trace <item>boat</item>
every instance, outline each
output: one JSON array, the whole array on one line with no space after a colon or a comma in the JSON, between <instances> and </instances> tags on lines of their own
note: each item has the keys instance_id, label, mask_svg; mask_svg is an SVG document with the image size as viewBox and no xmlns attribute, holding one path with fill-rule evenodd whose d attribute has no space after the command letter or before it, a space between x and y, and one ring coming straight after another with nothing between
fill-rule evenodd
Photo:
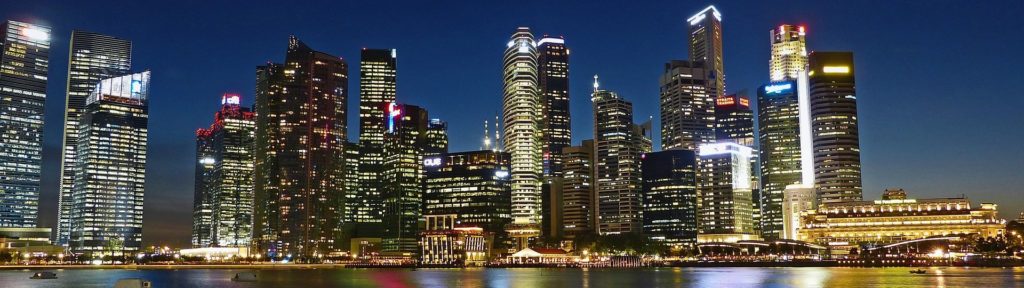
<instances>
[{"instance_id":1,"label":"boat","mask_svg":"<svg viewBox=\"0 0 1024 288\"><path fill-rule=\"evenodd\" d=\"M115 283L114 288L152 288L152 283L144 279L138 278L123 278L125 279L120 279Z\"/></svg>"},{"instance_id":2,"label":"boat","mask_svg":"<svg viewBox=\"0 0 1024 288\"><path fill-rule=\"evenodd\" d=\"M51 272L36 272L29 278L32 279L57 279L57 277L55 273Z\"/></svg>"},{"instance_id":3,"label":"boat","mask_svg":"<svg viewBox=\"0 0 1024 288\"><path fill-rule=\"evenodd\" d=\"M913 274L926 274L926 270L922 269L917 269L915 270L911 270L910 273Z\"/></svg>"},{"instance_id":4,"label":"boat","mask_svg":"<svg viewBox=\"0 0 1024 288\"><path fill-rule=\"evenodd\" d=\"M241 272L234 275L231 280L233 281L244 282L253 282L257 281L257 275L253 272Z\"/></svg>"}]
</instances>

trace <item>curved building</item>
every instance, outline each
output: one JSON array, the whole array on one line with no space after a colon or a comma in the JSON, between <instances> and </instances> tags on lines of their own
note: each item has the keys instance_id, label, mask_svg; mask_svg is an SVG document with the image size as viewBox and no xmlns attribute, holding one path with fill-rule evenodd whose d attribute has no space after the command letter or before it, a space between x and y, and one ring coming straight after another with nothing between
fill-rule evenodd
<instances>
[{"instance_id":1,"label":"curved building","mask_svg":"<svg viewBox=\"0 0 1024 288\"><path fill-rule=\"evenodd\" d=\"M516 223L540 223L542 174L542 139L541 122L543 118L538 85L538 51L532 34L528 27L520 27L512 36L505 51L503 64L504 78L503 101L504 147L511 156L512 202L512 215Z\"/></svg>"},{"instance_id":2,"label":"curved building","mask_svg":"<svg viewBox=\"0 0 1024 288\"><path fill-rule=\"evenodd\" d=\"M814 52L810 54L809 91L813 146L814 182L818 186L819 203L826 203L862 200L861 171L859 139L853 57L852 52Z\"/></svg>"}]
</instances>

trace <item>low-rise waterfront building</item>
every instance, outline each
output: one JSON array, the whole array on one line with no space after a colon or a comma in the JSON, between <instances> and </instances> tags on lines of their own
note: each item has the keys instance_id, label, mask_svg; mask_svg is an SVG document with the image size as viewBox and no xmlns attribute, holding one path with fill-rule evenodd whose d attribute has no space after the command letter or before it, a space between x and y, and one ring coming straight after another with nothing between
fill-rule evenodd
<instances>
[{"instance_id":1,"label":"low-rise waterfront building","mask_svg":"<svg viewBox=\"0 0 1024 288\"><path fill-rule=\"evenodd\" d=\"M489 235L481 227L460 225L456 214L449 214L445 215L426 215L426 228L421 234L421 245L420 264L427 266L481 266L485 264L488 258L490 247Z\"/></svg>"}]
</instances>

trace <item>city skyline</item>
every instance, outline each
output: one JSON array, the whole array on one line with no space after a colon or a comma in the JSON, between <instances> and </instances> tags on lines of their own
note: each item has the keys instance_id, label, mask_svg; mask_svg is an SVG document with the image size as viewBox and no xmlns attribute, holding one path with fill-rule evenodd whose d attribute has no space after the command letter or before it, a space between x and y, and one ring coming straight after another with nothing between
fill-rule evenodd
<instances>
[{"instance_id":1,"label":"city skyline","mask_svg":"<svg viewBox=\"0 0 1024 288\"><path fill-rule=\"evenodd\" d=\"M695 3L678 8L681 14L654 18L662 25L671 25L658 28L667 32L663 40L643 44L669 53L651 52L650 60L644 60L625 68L600 62L602 49L615 50L595 44L595 37L588 33L572 33L580 29L561 29L566 26L573 28L575 24L561 23L554 24L536 19L501 21L497 28L489 26L486 31L469 33L473 37L485 37L486 42L472 42L474 49L485 51L480 55L469 53L469 59L485 62L457 66L476 74L485 74L480 78L472 78L487 82L486 87L470 86L460 88L461 81L432 74L420 74L424 68L416 66L436 65L441 62L429 56L431 49L413 46L391 45L389 41L368 40L363 43L332 44L323 39L332 37L345 38L350 33L342 31L322 32L318 28L302 27L290 27L291 32L278 31L254 38L260 42L254 42L255 50L271 51L255 53L260 59L255 61L229 60L243 62L242 66L231 63L231 70L244 70L246 73L220 72L213 74L204 74L209 80L174 75L174 72L188 74L190 67L177 66L177 70L173 69L175 65L160 64L154 57L162 57L161 50L152 48L154 41L143 36L144 33L105 28L104 26L82 25L77 21L67 21L57 17L48 17L47 24L54 27L50 56L50 85L47 92L48 100L44 139L46 146L44 161L43 198L39 214L44 226L55 227L52 220L56 214L53 206L56 189L52 183L59 180L59 173L56 179L49 170L57 169L52 158L59 157L59 143L56 156L51 152L54 139L59 139L61 135L52 133L60 123L52 114L53 106L62 102L60 98L64 95L63 87L54 89L54 81L61 86L65 84L61 67L67 62L65 57L70 29L83 29L127 39L140 44L133 52L138 58L132 60L136 67L151 67L159 76L153 94L158 95L167 95L167 98L186 97L184 101L163 99L159 96L154 97L155 101L168 101L162 103L181 102L162 111L153 111L151 150L158 154L151 163L154 172L149 177L163 176L147 183L147 190L155 189L155 193L147 191L147 203L152 203L161 199L170 199L175 203L185 203L182 207L190 207L192 193L187 193L189 185L180 185L180 183L191 183L192 168L195 164L179 159L194 159L194 149L189 136L179 137L180 132L189 133L204 125L209 114L216 110L211 100L225 92L241 93L247 107L253 98L252 67L271 59L277 59L282 51L280 43L290 34L295 34L324 51L337 52L346 59L356 59L360 45L367 47L396 47L403 56L403 70L399 70L404 83L398 87L400 102L421 105L432 112L432 116L449 121L453 137L451 151L469 151L478 147L483 132L479 125L485 120L490 120L500 108L500 87L500 76L493 67L500 66L500 54L495 52L501 50L509 31L520 25L529 26L538 32L562 34L573 44L573 75L578 75L570 80L571 95L576 96L571 101L572 105L574 134L572 145L578 145L581 139L588 139L592 125L585 115L590 115L591 111L587 108L590 104L584 96L589 85L588 76L597 73L601 74L603 79L609 79L605 87L613 87L637 106L635 121L641 122L648 116L657 116L657 76L660 72L660 64L650 65L650 62L663 62L669 59L688 59L684 44L685 34L685 19L679 19L680 15L688 15L701 9L705 3ZM965 144L959 139L947 140L948 146L939 146L939 150L950 154L937 153L935 147L891 143L894 136L908 143L920 143L916 141L908 141L909 135L889 135L876 129L889 125L904 128L895 130L906 130L907 126L920 128L926 133L937 128L913 121L935 113L928 107L953 110L962 108L951 95L926 91L934 88L922 86L933 83L940 87L960 89L939 83L917 80L887 79L907 67L897 67L884 62L889 59L876 54L884 52L866 49L845 41L836 41L829 33L842 34L842 30L826 30L840 25L841 19L823 20L817 23L791 15L784 17L768 17L771 23L751 24L744 18L742 13L751 13L752 8L732 7L726 4L715 3L725 16L726 43L725 56L729 72L729 93L745 88L751 90L756 88L755 84L767 82L764 57L750 57L748 62L741 54L767 55L767 45L762 32L780 23L788 22L806 24L810 35L808 42L808 50L835 50L852 51L857 54L858 78L859 109L861 113L861 123L864 171L864 199L874 199L887 186L903 187L917 195L933 197L953 196L965 193L977 201L995 202L1000 204L1006 218L1014 216L1021 209L1022 203L1014 203L1012 197L1002 196L998 194L1013 194L1011 189L1021 183L1013 181L1014 167L1021 162L1019 157L1006 159L994 156L983 149L970 149L975 152L961 154L980 159L973 165L988 164L1001 164L986 167L989 169L1002 169L971 172L980 167L968 166L962 170L950 164L938 165L946 162L929 162L935 155L962 156L952 154ZM187 240L188 223L171 223L172 216L166 216L162 221L159 215L178 215L167 211L153 210L147 204L147 226L146 239L159 239L166 235L175 235L174 241L182 242ZM985 124L1013 124L1016 119L995 118L1003 121L996 121L991 118L1001 116L968 114L982 119L962 119L951 115L948 119L937 119L935 126L950 125L944 121L955 119L978 125ZM935 184L925 185L920 178L929 179L929 165L942 166L949 171L967 173L959 176L951 175L936 175L935 179L952 179L943 183L950 187L946 190L933 191L944 186ZM179 80L190 79L208 83L185 93L172 86L192 86L177 84ZM910 90L903 93L921 94L905 96L891 92L877 92L887 85L905 87ZM480 109L460 109L455 105L447 107L446 103L455 103L451 100L462 100L467 105L478 105ZM960 90L960 95L973 99L992 96L972 91ZM433 81L454 85L442 90L432 91L432 85L423 83ZM919 101L903 102L908 109L892 111L888 106L900 106L901 101L915 98ZM946 106L923 101L934 95L940 95L932 98L947 100ZM623 71L644 71L638 76L625 76ZM998 174L977 180L971 178L987 173L982 171ZM1008 63L981 62L989 66L1010 65L1013 60ZM1020 91L1020 87L1002 87L1004 94L1015 90ZM380 35L383 39L402 38L399 34ZM1016 131L1012 129L999 129L993 127L979 131ZM161 229L171 230L186 227L171 234L162 234ZM738 43L734 42L748 34L757 35ZM353 94L349 94L350 116L353 110ZM999 49L1011 49L1022 44L1017 42ZM917 163L902 164L904 156ZM356 135L356 129L350 125L348 135ZM356 79L350 79L351 89L356 89ZM984 188L986 182L995 182L995 187ZM483 110L478 113L461 113L466 110ZM620 57L639 56L636 51ZM1008 105L999 105L996 109L1010 109ZM882 102L883 99L899 100L894 103ZM197 117L196 121L174 121ZM1009 143L1018 138L1020 134L1011 136ZM924 52L904 47L905 51ZM159 157L165 151L172 156ZM981 67L970 69L975 71L986 70ZM967 188L981 186L981 191ZM961 129L957 132L978 133ZM1011 155L1019 148L1010 148ZM745 48L742 43L754 43ZM166 169L163 174L154 169ZM957 114L971 111L957 110ZM16 16L2 15L17 20ZM349 118L349 124L358 123ZM166 130L158 132L157 127L161 127ZM1020 99L1010 99L1010 104ZM220 78L237 80L221 81ZM974 144L991 145L987 143L970 143ZM168 225L175 228L160 228ZM966 138L985 139L976 137L962 137ZM35 17L46 18L44 14ZM586 22L592 26L598 23ZM1001 88L987 88L995 91ZM893 119L893 116L907 117ZM177 217L184 220L191 217ZM154 103L154 108L162 106ZM914 108L908 104L919 105ZM184 122L171 124L165 122ZM910 173L900 171L909 169ZM32 13L28 10L20 13ZM161 144L164 149L157 149ZM314 35L307 40L309 34ZM190 143L183 145L178 142Z\"/></svg>"}]
</instances>

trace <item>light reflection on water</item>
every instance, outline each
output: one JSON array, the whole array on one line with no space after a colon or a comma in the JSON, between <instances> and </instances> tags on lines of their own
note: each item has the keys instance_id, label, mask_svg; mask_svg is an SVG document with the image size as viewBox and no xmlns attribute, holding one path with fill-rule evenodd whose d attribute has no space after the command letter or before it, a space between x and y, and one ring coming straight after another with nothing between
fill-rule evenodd
<instances>
[{"instance_id":1,"label":"light reflection on water","mask_svg":"<svg viewBox=\"0 0 1024 288\"><path fill-rule=\"evenodd\" d=\"M303 288L324 287L583 287L592 288L606 287L627 288L660 287L977 287L987 288L1024 286L1024 268L930 268L925 275L909 274L910 268L828 268L812 267L790 268L657 268L635 269L548 269L540 268L484 269L480 268L462 269L300 269L256 270L260 281L252 283L230 281L231 276L246 269L117 270L111 269L81 269L49 270L57 273L59 280L30 280L32 270L0 270L0 287L111 287L116 280L122 278L143 278L153 282L154 287L299 287Z\"/></svg>"}]
</instances>

